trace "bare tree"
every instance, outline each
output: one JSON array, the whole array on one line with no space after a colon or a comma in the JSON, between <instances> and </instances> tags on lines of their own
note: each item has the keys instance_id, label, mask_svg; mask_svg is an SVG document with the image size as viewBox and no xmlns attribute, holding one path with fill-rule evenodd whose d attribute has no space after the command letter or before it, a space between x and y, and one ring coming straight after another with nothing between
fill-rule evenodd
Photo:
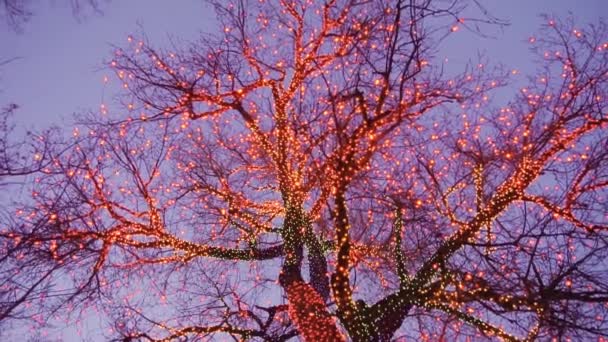
<instances>
[{"instance_id":1,"label":"bare tree","mask_svg":"<svg viewBox=\"0 0 608 342\"><path fill-rule=\"evenodd\" d=\"M45 284L28 302L42 318L94 308L112 317L115 338L126 341L204 340L228 336L246 340L284 341L298 336L305 341L385 341L401 337L417 340L500 339L513 341L557 338L579 340L608 336L607 203L608 168L607 99L608 67L606 25L580 27L548 17L540 35L530 41L539 58L540 69L503 109L492 106L492 90L507 84L508 76L481 62L452 77L433 57L439 43L459 28L475 28L483 22L461 17L463 2L425 1L251 1L213 2L222 26L220 32L180 49L163 51L135 38L129 48L117 51L111 63L128 94L124 98L128 117L87 116L74 131L75 143L66 153L56 153L32 185L32 204L22 206L17 224L3 234L11 270L26 290L39 280Z\"/></svg>"}]
</instances>

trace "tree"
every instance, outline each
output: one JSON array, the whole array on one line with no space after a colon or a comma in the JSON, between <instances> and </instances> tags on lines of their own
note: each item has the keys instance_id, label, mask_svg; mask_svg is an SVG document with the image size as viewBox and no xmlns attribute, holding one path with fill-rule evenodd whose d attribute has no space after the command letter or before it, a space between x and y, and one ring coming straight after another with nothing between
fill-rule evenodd
<instances>
[{"instance_id":1,"label":"tree","mask_svg":"<svg viewBox=\"0 0 608 342\"><path fill-rule=\"evenodd\" d=\"M10 104L0 110L0 187L9 185L4 182L5 179L13 179L38 172L45 166L45 162L52 148L42 138L34 139L27 139L17 140L12 137L15 133L15 125L11 119L18 107L16 104ZM31 136L32 132L28 132L24 135ZM27 157L23 154L27 152ZM31 158L32 154L35 157Z\"/></svg>"},{"instance_id":2,"label":"tree","mask_svg":"<svg viewBox=\"0 0 608 342\"><path fill-rule=\"evenodd\" d=\"M220 33L174 51L154 49L144 40L131 39L131 47L118 50L110 64L125 87L127 116L106 114L82 117L70 146L55 154L31 185L32 197L19 208L17 222L3 233L4 279L18 279L10 298L17 298L35 284L36 296L27 299L40 320L93 308L112 318L115 339L148 341L220 338L284 341L298 336L307 341L386 341L398 337L427 340L476 338L514 340L608 337L607 217L608 154L607 113L608 49L605 24L578 28L572 22L548 18L539 36L529 40L539 59L540 69L505 107L492 106L492 91L508 84L509 76L480 62L455 75L433 58L437 45L452 32L494 20L461 19L462 3L435 1L243 1L213 3L222 25Z\"/></svg>"},{"instance_id":3,"label":"tree","mask_svg":"<svg viewBox=\"0 0 608 342\"><path fill-rule=\"evenodd\" d=\"M51 140L53 130L48 130L44 135L37 136L31 132L20 133L11 119L19 107L14 104L8 104L0 113L0 189L3 194L10 194L16 197L16 193L20 192L24 185L29 181L27 177L39 173L49 165L52 154L60 153L66 145ZM53 272L49 271L44 275L38 273L22 282L19 269L25 266L16 260L22 259L19 254L24 252L23 245L15 239L20 238L13 235L7 227L15 228L21 224L14 219L15 213L10 211L11 199L7 196L1 196L0 214L2 225L0 229L0 266L0 321L1 325L12 319L24 318L30 315L24 310L23 305L33 298L37 298L43 290L39 288ZM15 137L22 136L21 140Z\"/></svg>"}]
</instances>

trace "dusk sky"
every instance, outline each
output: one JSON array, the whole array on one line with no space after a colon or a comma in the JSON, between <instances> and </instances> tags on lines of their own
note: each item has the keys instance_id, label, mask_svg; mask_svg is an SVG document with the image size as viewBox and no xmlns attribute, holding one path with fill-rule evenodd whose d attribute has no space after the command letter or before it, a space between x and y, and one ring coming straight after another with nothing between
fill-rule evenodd
<instances>
[{"instance_id":1,"label":"dusk sky","mask_svg":"<svg viewBox=\"0 0 608 342\"><path fill-rule=\"evenodd\" d=\"M166 46L170 39L176 42L194 40L202 33L215 31L216 20L211 8L199 0L166 1L150 0L100 1L101 14L91 14L88 10L74 18L68 5L61 6L59 1L45 1L43 5L33 8L34 16L24 25L22 33L11 30L5 25L0 26L0 61L13 60L0 68L0 107L12 102L20 106L14 119L20 127L42 129L54 125L70 130L71 115L90 111L98 112L101 104L109 105L109 110L115 113L123 110L114 101L120 93L119 84L103 62L111 59L113 46L127 46L127 37L143 31L152 45L156 47ZM438 57L449 60L450 65L461 66L482 52L491 63L501 63L510 69L520 69L523 75L533 70L532 56L528 51L527 39L535 33L543 20L538 16L543 13L563 19L571 13L577 22L583 25L596 22L608 12L608 0L486 0L480 0L492 15L511 23L502 30L496 29L491 33L496 38L483 38L461 29L447 40ZM53 335L67 341L80 341L81 337L70 337L71 329ZM96 323L87 323L89 333L96 328ZM94 339L102 335L93 333Z\"/></svg>"},{"instance_id":2,"label":"dusk sky","mask_svg":"<svg viewBox=\"0 0 608 342\"><path fill-rule=\"evenodd\" d=\"M212 10L200 0L184 0L180 2L134 0L128 1L101 2L102 15L91 14L87 11L78 18L73 18L67 5L47 5L36 8L34 17L25 25L23 33L17 34L3 26L0 32L2 46L0 61L15 58L20 58L0 69L0 103L15 103L20 106L17 121L27 127L34 125L40 129L52 124L62 125L62 119L71 119L72 114L90 110L98 110L102 103L111 103L112 98L117 94L114 79L103 63L111 58L112 45L125 46L129 35L140 31L140 25L153 45L160 46L167 43L169 37L187 41L196 39L199 33L213 30L215 21ZM494 0L482 2L492 14L511 23L503 32L495 31L496 39L484 39L463 30L457 32L446 41L442 58L447 57L451 63L463 63L471 58L475 59L478 51L485 53L491 61L524 71L533 69L525 40L536 31L541 22L539 14L544 13L564 17L571 12L580 24L596 22L604 13L608 13L608 1L602 0L571 1L567 0L513 0L505 1ZM103 78L108 74L110 83L104 86Z\"/></svg>"}]
</instances>

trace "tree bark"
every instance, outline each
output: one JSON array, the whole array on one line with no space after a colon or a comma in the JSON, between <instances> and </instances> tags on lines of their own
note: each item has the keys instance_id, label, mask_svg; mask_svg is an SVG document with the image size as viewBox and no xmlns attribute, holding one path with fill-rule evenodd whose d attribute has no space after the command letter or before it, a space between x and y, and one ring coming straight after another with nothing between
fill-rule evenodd
<instances>
[{"instance_id":1,"label":"tree bark","mask_svg":"<svg viewBox=\"0 0 608 342\"><path fill-rule=\"evenodd\" d=\"M304 340L312 342L320 341L335 342L345 342L346 340L342 333L338 330L336 319L329 314L324 301L320 294L310 285L300 280L296 280L285 286L289 303L289 308L288 313Z\"/></svg>"}]
</instances>

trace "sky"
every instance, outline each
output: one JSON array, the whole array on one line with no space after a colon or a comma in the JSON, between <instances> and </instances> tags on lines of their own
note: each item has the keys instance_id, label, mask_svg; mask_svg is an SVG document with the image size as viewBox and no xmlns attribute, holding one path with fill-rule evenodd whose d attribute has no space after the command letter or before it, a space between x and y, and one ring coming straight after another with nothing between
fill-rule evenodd
<instances>
[{"instance_id":1,"label":"sky","mask_svg":"<svg viewBox=\"0 0 608 342\"><path fill-rule=\"evenodd\" d=\"M99 110L101 104L108 102L117 94L117 89L103 82L103 77L110 74L103 64L111 57L112 45L125 46L129 35L143 30L156 47L167 43L170 36L188 41L195 39L202 32L212 31L216 22L211 9L200 0L161 1L157 0L125 0L121 1L102 1L100 5L103 14L97 15L86 11L76 18L72 16L68 6L59 1L44 2L35 9L35 15L25 26L22 33L16 33L0 25L0 61L19 58L0 69L0 104L17 103L20 107L16 121L26 127L44 128L50 125L67 125L73 114L91 110ZM482 52L493 62L501 62L509 67L525 71L533 69L525 41L540 25L539 13L544 13L564 17L571 12L580 23L596 22L602 13L608 13L608 0L484 0L483 5L495 16L508 21L512 24L501 31L492 32L495 38L481 38L463 30L456 33L446 41L441 53L443 58L448 57L451 64L465 62Z\"/></svg>"},{"instance_id":2,"label":"sky","mask_svg":"<svg viewBox=\"0 0 608 342\"><path fill-rule=\"evenodd\" d=\"M61 6L61 1L46 2L33 9L35 14L19 34L0 25L0 61L19 58L0 69L0 104L15 103L20 106L17 121L22 124L43 128L52 124L62 125L71 118L72 114L90 110L98 110L102 102L110 100L116 93L116 89L111 89L102 81L105 75L112 76L103 63L111 58L113 46L125 46L129 35L140 31L142 26L150 41L159 46L166 44L170 35L186 40L195 40L200 32L211 30L214 22L210 9L199 0L180 0L177 7L173 1L126 0L108 2L100 0L101 15L93 14L87 11L76 17L72 17L69 5Z\"/></svg>"},{"instance_id":3,"label":"sky","mask_svg":"<svg viewBox=\"0 0 608 342\"><path fill-rule=\"evenodd\" d=\"M127 45L127 37L143 29L151 43L156 46L166 45L170 36L186 41L196 39L201 32L213 31L216 22L212 10L199 0L163 1L157 0L116 0L109 2L101 1L101 15L83 14L75 19L71 14L70 9L56 1L43 2L20 34L0 25L0 61L18 58L0 68L0 106L16 102L20 107L14 120L23 127L43 129L52 125L69 125L72 114L99 110L101 104L110 102L118 91L115 84L103 82L104 76L113 77L103 64L112 56L112 45L123 46ZM534 70L526 42L542 22L538 15L544 13L563 18L571 13L580 24L596 22L602 14L608 13L608 0L480 0L494 16L508 21L512 24L501 31L494 31L494 38L483 38L464 31L455 32L440 51L440 58L447 58L456 65L465 63L482 51L493 63L504 63L508 68L529 71ZM71 339L64 333L62 339L77 341L81 338Z\"/></svg>"}]
</instances>

